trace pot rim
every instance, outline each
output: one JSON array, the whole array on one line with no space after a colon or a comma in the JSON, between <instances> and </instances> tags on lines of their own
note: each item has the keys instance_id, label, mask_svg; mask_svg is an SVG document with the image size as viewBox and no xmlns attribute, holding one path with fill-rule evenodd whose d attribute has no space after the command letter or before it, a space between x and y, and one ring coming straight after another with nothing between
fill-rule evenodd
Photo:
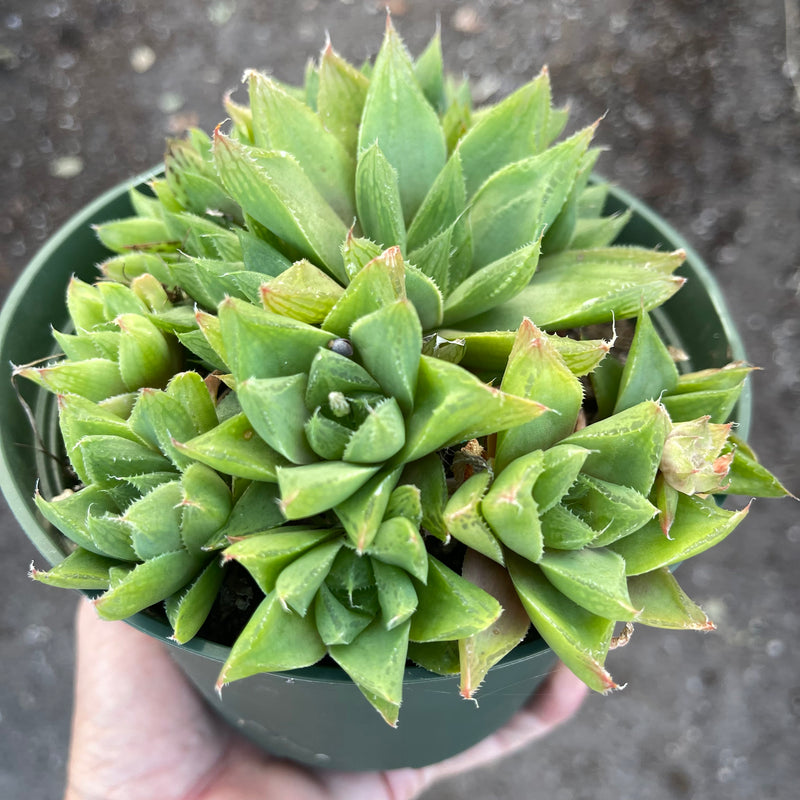
<instances>
[{"instance_id":1,"label":"pot rim","mask_svg":"<svg viewBox=\"0 0 800 800\"><path fill-rule=\"evenodd\" d=\"M0 311L0 346L10 336L16 310L28 293L31 285L43 266L76 231L87 226L105 206L118 199L131 188L143 184L163 172L163 164L159 164L110 188L71 217L49 238L24 269L9 292ZM672 245L686 252L686 260L703 287L716 313L735 360L746 360L744 344L734 324L719 284L700 256L678 231L640 199L595 173L591 181L609 183L609 196L633 211ZM47 535L28 497L23 496L9 467L8 451L15 444L3 437L0 441L0 486L7 502L18 523L39 552L51 565L63 560L65 554ZM221 663L227 659L230 647L197 637L182 645L170 639L171 630L164 622L142 612L124 620L135 628L172 646L201 655ZM274 673L297 681L320 682L350 682L349 676L338 666L324 664ZM499 670L510 664L534 658L548 647L541 638L517 646L492 669ZM752 411L752 396L748 383L737 403L738 433L746 440ZM404 681L408 683L452 682L454 675L442 676L417 666L406 667Z\"/></svg>"}]
</instances>

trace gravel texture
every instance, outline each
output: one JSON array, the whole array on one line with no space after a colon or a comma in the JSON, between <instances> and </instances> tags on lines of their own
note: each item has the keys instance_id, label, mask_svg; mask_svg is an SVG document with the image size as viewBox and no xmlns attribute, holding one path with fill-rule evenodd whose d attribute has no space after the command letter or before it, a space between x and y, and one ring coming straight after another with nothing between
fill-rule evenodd
<instances>
[{"instance_id":1,"label":"gravel texture","mask_svg":"<svg viewBox=\"0 0 800 800\"><path fill-rule=\"evenodd\" d=\"M756 410L750 442L792 491L800 494L800 302L800 102L793 80L800 84L800 16L797 1L587 0L392 1L395 21L412 52L419 52L441 18L447 68L473 77L479 100L502 96L549 64L556 99L571 103L572 130L605 115L597 139L611 150L599 162L602 173L641 196L688 236L722 284L753 361L764 369L753 377ZM0 280L3 294L48 235L96 194L161 159L164 137L194 123L208 130L222 117L220 98L248 66L267 69L283 80L297 81L308 56L317 54L328 30L337 49L355 62L375 53L383 26L381 4L370 0L300 0L285 3L247 0L4 0L0 4L0 124L2 131L3 190L0 194ZM426 800L473 798L576 800L670 800L770 800L797 796L800 703L798 574L800 538L799 506L789 500L756 502L746 523L731 539L682 571L682 582L715 619L720 630L707 636L638 630L630 647L611 656L610 667L627 689L611 697L592 697L576 719L551 737L498 765L439 785L425 795ZM66 594L30 583L25 576L33 551L3 505L0 541L0 648L4 676L0 692L0 798L58 798L62 792L69 726L72 649L72 602Z\"/></svg>"}]
</instances>

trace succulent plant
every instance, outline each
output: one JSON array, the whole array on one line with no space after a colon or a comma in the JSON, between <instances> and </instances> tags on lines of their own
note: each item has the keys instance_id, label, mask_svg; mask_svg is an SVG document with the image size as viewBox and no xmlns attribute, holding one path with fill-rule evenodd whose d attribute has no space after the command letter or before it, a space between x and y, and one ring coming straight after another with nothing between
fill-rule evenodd
<instances>
[{"instance_id":1,"label":"succulent plant","mask_svg":"<svg viewBox=\"0 0 800 800\"><path fill-rule=\"evenodd\" d=\"M164 175L130 197L136 216L99 225L98 238L113 252L93 287L73 278L66 295L72 331L54 334L63 357L15 371L58 395L59 421L75 488L37 503L43 515L76 545L64 562L32 576L45 583L100 592L94 602L102 617L119 619L163 602L177 642L186 642L202 628L232 564L247 571L263 595L231 649L218 685L256 673L305 667L328 655L340 665L390 724L397 722L406 659L441 673L461 673L461 693L470 698L487 672L534 628L575 673L599 692L616 686L603 664L618 622L704 630L714 626L680 588L669 568L723 540L748 512L723 510L709 495L720 491L780 497L787 492L725 424L751 368L745 364L681 374L647 313L673 295L684 281L673 274L685 255L612 245L630 215L602 216L607 187L589 180L599 150L590 147L595 124L555 144L568 118L552 104L547 70L495 106L472 109L468 85L444 78L439 37L413 62L390 23L374 65L355 69L327 46L300 90L248 71L249 107L226 99L231 128L168 143ZM610 322L636 317L634 336L626 352L617 357ZM607 338L586 338L587 326L604 324Z\"/></svg>"}]
</instances>

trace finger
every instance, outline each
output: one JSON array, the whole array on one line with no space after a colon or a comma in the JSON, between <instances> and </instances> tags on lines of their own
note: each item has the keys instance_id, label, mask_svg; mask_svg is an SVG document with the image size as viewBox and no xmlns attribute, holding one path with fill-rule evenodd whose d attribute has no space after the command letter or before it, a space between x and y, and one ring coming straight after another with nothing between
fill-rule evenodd
<instances>
[{"instance_id":1,"label":"finger","mask_svg":"<svg viewBox=\"0 0 800 800\"><path fill-rule=\"evenodd\" d=\"M198 764L203 772L216 763L224 750L226 738L216 720L169 656L163 644L123 622L101 621L89 602L80 602L77 614L77 664L69 781L74 790L92 787L127 787L121 796L128 798L181 798L198 782Z\"/></svg>"}]
</instances>

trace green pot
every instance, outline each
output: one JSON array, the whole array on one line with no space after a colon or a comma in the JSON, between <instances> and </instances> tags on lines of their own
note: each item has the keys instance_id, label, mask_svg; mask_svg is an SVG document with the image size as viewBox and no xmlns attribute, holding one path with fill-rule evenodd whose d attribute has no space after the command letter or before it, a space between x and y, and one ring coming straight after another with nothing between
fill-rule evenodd
<instances>
[{"instance_id":1,"label":"green pot","mask_svg":"<svg viewBox=\"0 0 800 800\"><path fill-rule=\"evenodd\" d=\"M316 666L290 672L258 675L229 685L219 699L212 688L229 648L198 638L181 647L168 640L172 630L165 623L143 613L128 620L135 627L170 644L174 658L207 699L236 728L275 755L309 764L344 770L365 770L420 766L442 760L478 742L505 723L523 705L556 661L554 655L540 639L520 646L490 671L478 696L479 707L460 698L457 677L441 677L416 667L407 667L399 728L388 728L341 669L331 666ZM0 364L25 364L53 350L50 325L61 328L67 319L65 290L72 273L89 282L96 278L95 264L108 256L89 225L131 214L127 190L153 176L155 170L112 189L76 215L51 238L18 279L0 314ZM0 487L23 530L50 565L61 561L69 550L65 538L38 515L32 498L38 480L45 497L60 492L60 471L42 447L57 452L60 439L54 396L25 381L14 389L7 372L0 376ZM625 243L687 251L687 260L679 272L690 279L682 290L652 316L667 341L688 353L687 369L705 369L746 357L717 284L698 256L676 232L642 203L621 190L612 190L607 211L631 207L635 213L620 239ZM749 426L751 398L747 387L737 405L738 433L745 438ZM33 411L42 443L36 442L16 391Z\"/></svg>"}]
</instances>

